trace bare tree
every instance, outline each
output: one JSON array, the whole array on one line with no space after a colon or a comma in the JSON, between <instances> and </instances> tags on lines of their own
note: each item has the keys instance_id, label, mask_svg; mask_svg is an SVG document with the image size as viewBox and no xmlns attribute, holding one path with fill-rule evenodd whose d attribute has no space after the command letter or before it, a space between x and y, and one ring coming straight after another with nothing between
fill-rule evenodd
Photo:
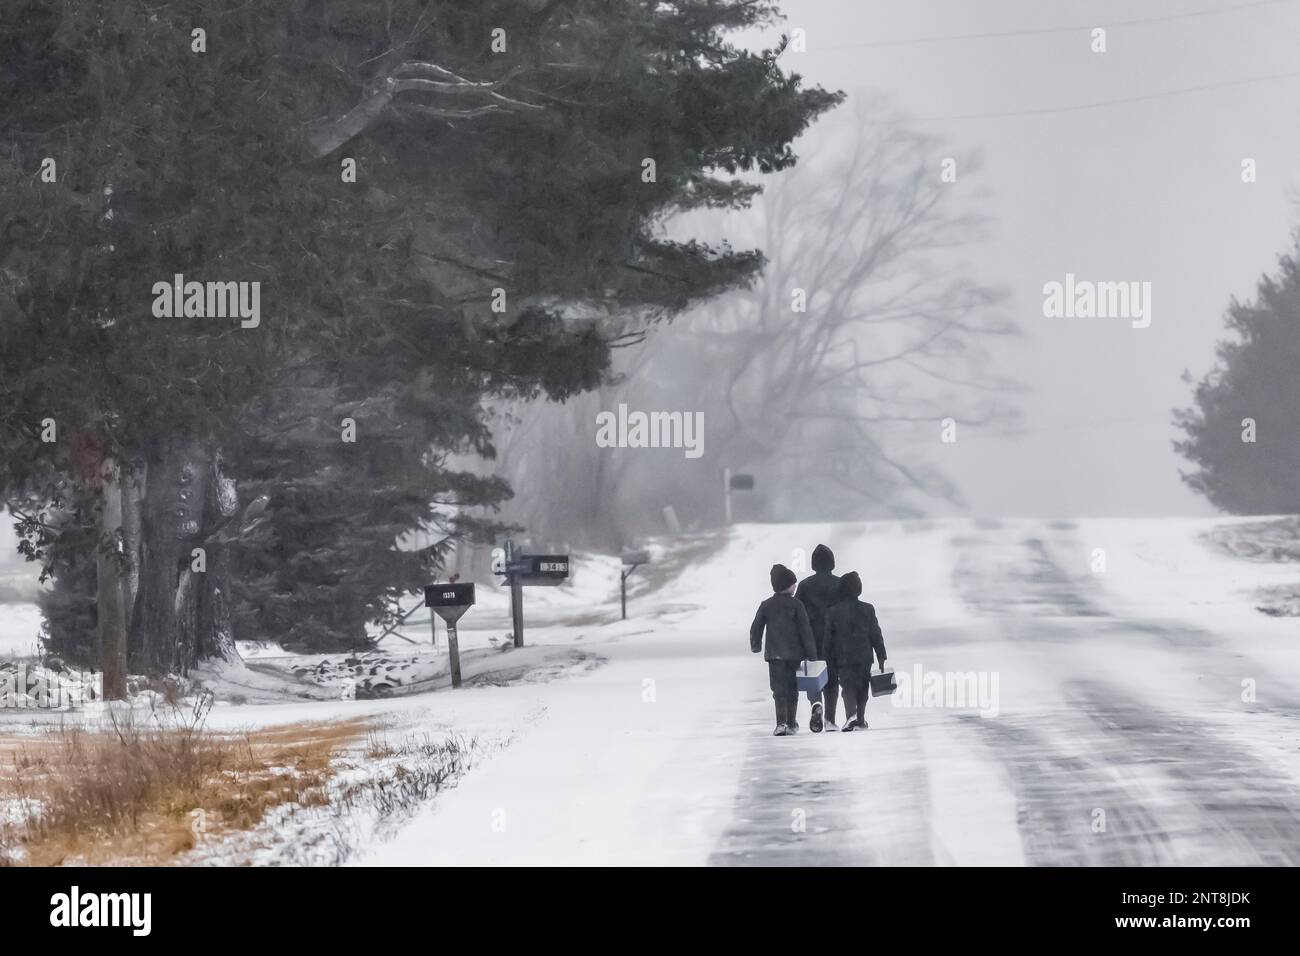
<instances>
[{"instance_id":1,"label":"bare tree","mask_svg":"<svg viewBox=\"0 0 1300 956\"><path fill-rule=\"evenodd\" d=\"M563 405L535 405L517 410L500 437L504 472L519 493L510 515L528 527L610 545L653 526L668 502L706 522L717 519L718 485L724 467L762 472L766 487L791 487L797 479L819 479L818 515L794 494L767 493L762 517L784 519L826 517L825 512L906 516L922 513L928 500L956 498L956 489L941 471L900 447L894 437L924 428L936 443L945 417L969 426L1011 416L1004 396L1016 386L992 372L989 344L1017 330L1000 312L1001 292L967 277L963 252L980 239L986 224L940 175L941 145L876 104L860 111L852 140L781 176L745 217L753 236L729 221L726 230L760 246L769 258L760 281L660 328L620 356L618 385ZM597 448L593 439L595 413L623 402L634 409L704 411L708 444L702 463L659 451ZM961 176L968 183L975 164L967 160Z\"/></svg>"}]
</instances>

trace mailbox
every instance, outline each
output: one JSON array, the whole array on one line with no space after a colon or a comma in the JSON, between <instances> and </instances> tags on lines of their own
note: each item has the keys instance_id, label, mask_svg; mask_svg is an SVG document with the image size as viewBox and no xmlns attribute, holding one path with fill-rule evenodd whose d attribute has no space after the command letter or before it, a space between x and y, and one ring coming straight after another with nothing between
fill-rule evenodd
<instances>
[{"instance_id":1,"label":"mailbox","mask_svg":"<svg viewBox=\"0 0 1300 956\"><path fill-rule=\"evenodd\" d=\"M636 550L622 553L621 560L624 567L620 574L621 610L622 620L627 618L627 588L626 581L636 568L642 565L650 563L652 554L647 550Z\"/></svg>"},{"instance_id":2,"label":"mailbox","mask_svg":"<svg viewBox=\"0 0 1300 956\"><path fill-rule=\"evenodd\" d=\"M519 584L526 585L544 585L557 586L564 583L570 576L570 555L538 555L520 554L507 567L507 571L515 576Z\"/></svg>"},{"instance_id":3,"label":"mailbox","mask_svg":"<svg viewBox=\"0 0 1300 956\"><path fill-rule=\"evenodd\" d=\"M475 587L473 583L448 583L425 585L425 605L447 624L449 661L453 688L459 688L462 683L456 622L475 602ZM435 645L436 647L436 624L431 615L431 623L434 628Z\"/></svg>"},{"instance_id":4,"label":"mailbox","mask_svg":"<svg viewBox=\"0 0 1300 956\"><path fill-rule=\"evenodd\" d=\"M475 601L475 587L473 583L458 583L454 584L434 584L425 586L425 605L429 607L449 624L454 624Z\"/></svg>"}]
</instances>

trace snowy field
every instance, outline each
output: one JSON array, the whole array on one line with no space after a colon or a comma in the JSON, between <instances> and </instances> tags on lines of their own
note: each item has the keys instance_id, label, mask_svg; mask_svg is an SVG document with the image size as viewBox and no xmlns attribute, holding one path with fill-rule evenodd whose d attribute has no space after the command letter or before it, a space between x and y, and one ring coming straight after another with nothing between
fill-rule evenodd
<instances>
[{"instance_id":1,"label":"snowy field","mask_svg":"<svg viewBox=\"0 0 1300 956\"><path fill-rule=\"evenodd\" d=\"M362 848L353 862L384 865L475 864L1295 864L1300 857L1300 621L1259 612L1259 592L1300 583L1300 562L1234 556L1206 536L1228 541L1247 521L1176 520L946 521L819 525L747 525L657 551L658 563L633 576L628 622L618 621L617 564L609 558L582 562L571 587L527 589L526 649L499 650L510 628L504 591L480 583L480 603L461 622L467 687L447 687L444 631L435 651L424 611L381 648L387 673L414 675L385 699L344 699L351 678L337 658L299 657L247 646L247 668L222 674L211 726L229 728L369 716L394 732L474 738L483 752L457 784ZM858 570L879 616L901 692L871 702L865 734L807 733L807 701L800 703L800 734L775 739L766 668L748 649L747 629L774 561L797 567L819 542L835 550L838 571ZM0 628L4 655L28 652L36 625L27 606L4 605ZM13 732L48 714L0 710L0 729ZM325 676L309 692L282 677L297 669Z\"/></svg>"},{"instance_id":2,"label":"snowy field","mask_svg":"<svg viewBox=\"0 0 1300 956\"><path fill-rule=\"evenodd\" d=\"M39 656L39 637L42 618L35 604L25 603L0 603L0 660L22 660Z\"/></svg>"}]
</instances>

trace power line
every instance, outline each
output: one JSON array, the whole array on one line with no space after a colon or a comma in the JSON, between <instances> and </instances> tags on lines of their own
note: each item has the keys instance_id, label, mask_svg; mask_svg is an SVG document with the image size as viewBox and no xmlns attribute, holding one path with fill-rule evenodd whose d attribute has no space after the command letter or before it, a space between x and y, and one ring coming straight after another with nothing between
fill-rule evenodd
<instances>
[{"instance_id":1,"label":"power line","mask_svg":"<svg viewBox=\"0 0 1300 956\"><path fill-rule=\"evenodd\" d=\"M1060 106L924 117L906 116L907 122L916 123L943 122L977 119L1004 118L1074 112L1128 104L1277 80L1300 78L1300 71L1288 71L1273 74L1223 81L1120 98ZM835 115L818 123L819 127L846 125L854 119L847 115Z\"/></svg>"},{"instance_id":2,"label":"power line","mask_svg":"<svg viewBox=\"0 0 1300 956\"><path fill-rule=\"evenodd\" d=\"M1039 115L1074 112L1141 102L1281 79L1291 79L1300 77L1300 71L1289 71L1262 76L1223 81L1121 98L1062 106L930 117L915 117L914 122L943 122L960 120L998 118Z\"/></svg>"},{"instance_id":3,"label":"power line","mask_svg":"<svg viewBox=\"0 0 1300 956\"><path fill-rule=\"evenodd\" d=\"M817 48L815 52L830 52L860 49L916 45L954 41L1016 37L1087 31L1099 27L1107 28L1138 25L1147 25L1215 15L1293 2L1293 0L1254 0L1245 3L1168 15L1117 21L1097 21L1083 25L1035 28L1001 31L870 41Z\"/></svg>"},{"instance_id":4,"label":"power line","mask_svg":"<svg viewBox=\"0 0 1300 956\"><path fill-rule=\"evenodd\" d=\"M1065 422L1053 424L1017 427L982 432L989 437L1021 437L1050 432L1080 430L1121 425L1143 424L1160 420L1169 425L1177 425L1171 419L1172 409L1157 414L1088 421ZM979 425L972 425L967 427L978 429Z\"/></svg>"}]
</instances>

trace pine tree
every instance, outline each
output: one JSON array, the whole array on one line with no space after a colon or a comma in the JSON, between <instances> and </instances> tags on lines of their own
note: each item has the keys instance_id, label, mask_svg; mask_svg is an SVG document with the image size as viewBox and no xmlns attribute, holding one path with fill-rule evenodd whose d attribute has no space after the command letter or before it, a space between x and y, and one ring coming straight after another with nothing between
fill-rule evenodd
<instances>
[{"instance_id":1,"label":"pine tree","mask_svg":"<svg viewBox=\"0 0 1300 956\"><path fill-rule=\"evenodd\" d=\"M186 669L201 657L230 654L233 622L288 621L323 592L347 590L319 607L355 606L341 632L416 578L389 565L392 531L406 524L465 531L464 505L491 505L509 493L503 483L447 469L448 453L492 454L483 400L540 393L559 398L599 383L618 335L751 278L762 256L662 238L655 229L665 215L697 205L744 205L755 187L717 174L776 170L795 162L789 143L838 97L781 72L776 56L734 50L724 34L771 18L770 3L701 1L612 3L593 0L392 0L380 16L367 0L180 0L174 3L32 0L7 6L0 22L0 121L5 146L0 188L0 487L36 509L20 527L34 556L50 558L75 474L72 436L100 452L81 480L98 502L77 512L77 539L97 542L100 594L120 594L125 614L98 614L101 651L129 624L132 667L156 674ZM260 283L260 319L158 316L159 285L177 277L202 282ZM344 418L354 423L356 442L341 441Z\"/></svg>"},{"instance_id":2,"label":"pine tree","mask_svg":"<svg viewBox=\"0 0 1300 956\"><path fill-rule=\"evenodd\" d=\"M1216 366L1196 385L1193 408L1176 411L1175 421L1188 437L1174 446L1199 469L1183 476L1188 485L1225 511L1242 514L1294 513L1300 510L1300 377L1295 373L1300 366L1300 259L1296 251L1280 256L1276 275L1260 277L1255 302L1230 301L1224 322L1235 337L1218 345Z\"/></svg>"}]
</instances>

